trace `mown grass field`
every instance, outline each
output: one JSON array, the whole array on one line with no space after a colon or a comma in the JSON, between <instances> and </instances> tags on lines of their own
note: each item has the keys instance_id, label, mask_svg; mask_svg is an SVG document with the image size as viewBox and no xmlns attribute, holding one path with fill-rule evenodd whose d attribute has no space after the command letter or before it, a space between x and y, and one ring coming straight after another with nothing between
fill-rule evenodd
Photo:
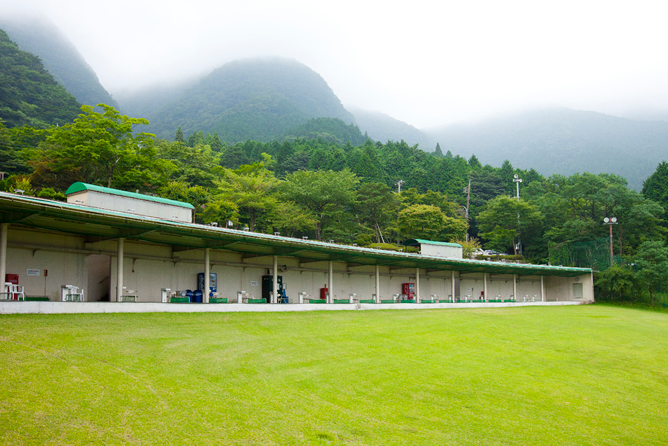
<instances>
[{"instance_id":1,"label":"mown grass field","mask_svg":"<svg viewBox=\"0 0 668 446\"><path fill-rule=\"evenodd\" d=\"M192 445L289 445L312 444L378 445L539 444L615 445L668 443L668 313L594 304L590 306L464 310L333 312L242 314L0 315L0 445L89 444Z\"/></svg>"}]
</instances>

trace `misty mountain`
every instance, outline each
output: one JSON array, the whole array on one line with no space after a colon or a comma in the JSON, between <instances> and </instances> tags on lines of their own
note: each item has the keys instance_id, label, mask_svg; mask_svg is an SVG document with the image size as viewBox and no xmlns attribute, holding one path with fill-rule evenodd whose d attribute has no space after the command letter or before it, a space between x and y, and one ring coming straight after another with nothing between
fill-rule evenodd
<instances>
[{"instance_id":1,"label":"misty mountain","mask_svg":"<svg viewBox=\"0 0 668 446\"><path fill-rule=\"evenodd\" d=\"M102 103L118 107L116 102L100 83L96 74L81 55L73 44L52 24L32 18L14 19L0 18L0 27L6 31L11 39L17 43L20 49L27 51L39 57L47 71L71 94L82 104L95 105Z\"/></svg>"},{"instance_id":2,"label":"misty mountain","mask_svg":"<svg viewBox=\"0 0 668 446\"><path fill-rule=\"evenodd\" d=\"M66 91L64 87L56 82L52 75L44 68L39 58L31 53L21 50L8 36L6 32L0 29L0 117L8 128L28 125L39 128L44 128L54 124L64 124L73 121L79 112L80 105L74 97Z\"/></svg>"},{"instance_id":3,"label":"misty mountain","mask_svg":"<svg viewBox=\"0 0 668 446\"><path fill-rule=\"evenodd\" d=\"M154 122L154 117L157 112L168 104L179 99L187 89L191 88L198 81L189 81L178 84L169 86L155 86L136 91L127 91L114 94L123 113L129 116L148 119L150 122Z\"/></svg>"},{"instance_id":4,"label":"misty mountain","mask_svg":"<svg viewBox=\"0 0 668 446\"><path fill-rule=\"evenodd\" d=\"M577 172L612 173L625 177L632 188L639 190L644 180L655 171L658 162L668 159L668 122L636 121L588 111L580 111L564 108L553 108L530 111L471 124L451 125L426 131L429 135L439 141L443 152L449 150L465 157L475 154L483 164L500 165L507 159L516 167L525 169L534 168L544 175L559 174L569 175Z\"/></svg>"},{"instance_id":5,"label":"misty mountain","mask_svg":"<svg viewBox=\"0 0 668 446\"><path fill-rule=\"evenodd\" d=\"M262 141L269 141L302 124L313 118L322 117L338 118L350 124L355 119L342 105L338 98L320 75L297 61L278 58L247 59L230 62L215 70L183 93L180 98L166 105L155 114L150 129L160 137L172 139L179 124L186 135L195 131L217 132L222 141L233 143L250 139Z\"/></svg>"},{"instance_id":6,"label":"misty mountain","mask_svg":"<svg viewBox=\"0 0 668 446\"><path fill-rule=\"evenodd\" d=\"M425 133L411 125L380 112L364 110L359 108L348 106L347 108L353 115L361 132L366 132L370 138L384 143L390 140L398 142L403 140L410 145L419 144L420 148L427 151L433 151L437 142Z\"/></svg>"}]
</instances>

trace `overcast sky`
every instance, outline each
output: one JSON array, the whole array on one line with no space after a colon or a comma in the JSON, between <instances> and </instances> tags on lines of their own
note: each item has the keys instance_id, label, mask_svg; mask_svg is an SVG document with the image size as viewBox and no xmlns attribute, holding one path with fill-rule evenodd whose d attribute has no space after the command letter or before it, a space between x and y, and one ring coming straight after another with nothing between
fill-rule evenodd
<instances>
[{"instance_id":1,"label":"overcast sky","mask_svg":"<svg viewBox=\"0 0 668 446\"><path fill-rule=\"evenodd\" d=\"M96 72L103 86L114 95L127 90L205 74L228 61L245 57L272 55L294 58L321 74L344 104L377 110L421 128L465 120L536 106L557 105L621 115L644 109L668 111L667 1L512 1L347 1L265 1L247 0L221 1L119 0L104 2L85 0L0 0L0 14L26 10L43 14L63 30Z\"/></svg>"}]
</instances>

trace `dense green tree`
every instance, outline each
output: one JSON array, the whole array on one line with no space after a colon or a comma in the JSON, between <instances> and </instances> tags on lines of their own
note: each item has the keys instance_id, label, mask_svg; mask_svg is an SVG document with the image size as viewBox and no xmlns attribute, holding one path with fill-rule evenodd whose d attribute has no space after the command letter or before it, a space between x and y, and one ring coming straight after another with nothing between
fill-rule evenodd
<instances>
[{"instance_id":1,"label":"dense green tree","mask_svg":"<svg viewBox=\"0 0 668 446\"><path fill-rule=\"evenodd\" d=\"M643 196L661 205L664 209L668 209L668 164L666 161L662 161L657 167L655 172L644 181L642 191Z\"/></svg>"},{"instance_id":2,"label":"dense green tree","mask_svg":"<svg viewBox=\"0 0 668 446\"><path fill-rule=\"evenodd\" d=\"M382 183L366 183L361 186L357 192L356 211L362 222L368 227L373 229L377 243L381 243L381 237L382 231L390 225L399 206L399 198L397 194L393 193L389 187Z\"/></svg>"},{"instance_id":3,"label":"dense green tree","mask_svg":"<svg viewBox=\"0 0 668 446\"><path fill-rule=\"evenodd\" d=\"M487 202L485 210L478 215L479 226L481 231L480 236L487 240L486 245L497 250L505 251L511 247L517 255L517 245L521 238L524 244L531 243L531 239L539 235L543 216L536 206L524 200L518 200L501 195Z\"/></svg>"},{"instance_id":4,"label":"dense green tree","mask_svg":"<svg viewBox=\"0 0 668 446\"><path fill-rule=\"evenodd\" d=\"M279 205L273 207L269 212L268 219L272 227L281 232L281 235L292 237L298 234L308 234L314 231L318 224L318 219L310 212L302 208L293 202L289 201L281 201Z\"/></svg>"},{"instance_id":5,"label":"dense green tree","mask_svg":"<svg viewBox=\"0 0 668 446\"><path fill-rule=\"evenodd\" d=\"M174 142L181 143L185 143L185 141L183 133L181 129L181 126L179 126L177 130L175 135Z\"/></svg>"},{"instance_id":6,"label":"dense green tree","mask_svg":"<svg viewBox=\"0 0 668 446\"><path fill-rule=\"evenodd\" d=\"M398 217L397 226L402 238L406 239L415 238L434 240L442 231L446 224L446 215L437 207L432 205L416 204L407 207L400 211Z\"/></svg>"},{"instance_id":7,"label":"dense green tree","mask_svg":"<svg viewBox=\"0 0 668 446\"><path fill-rule=\"evenodd\" d=\"M615 292L620 300L626 296L630 296L639 289L639 278L632 269L626 266L613 266L603 271L597 273L595 281L595 286L602 291L605 295L609 295L611 300L614 299Z\"/></svg>"},{"instance_id":8,"label":"dense green tree","mask_svg":"<svg viewBox=\"0 0 668 446\"><path fill-rule=\"evenodd\" d=\"M134 131L138 125L147 125L149 121L139 118L132 118L122 115L112 107L104 104L99 104L105 113L94 112L94 107L85 105L81 108L83 112L73 123L49 129L47 138L38 150L32 150L30 163L35 169L31 177L36 187L53 187L60 191L65 186L77 181L124 189L147 191L154 190L167 183L168 174L174 169L174 165L168 161L158 158L153 135L148 133Z\"/></svg>"},{"instance_id":9,"label":"dense green tree","mask_svg":"<svg viewBox=\"0 0 668 446\"><path fill-rule=\"evenodd\" d=\"M265 162L249 165L243 165L234 170L226 169L223 174L223 178L217 183L218 189L217 197L235 203L238 209L242 212L242 216L246 218L250 230L254 231L259 217L266 213L270 212L277 206L277 198L274 192L280 181L274 177L274 173L265 168ZM271 162L271 158L267 155L267 162Z\"/></svg>"},{"instance_id":10,"label":"dense green tree","mask_svg":"<svg viewBox=\"0 0 668 446\"><path fill-rule=\"evenodd\" d=\"M339 172L330 171L298 171L288 175L281 186L282 193L285 198L309 210L318 221L315 235L318 240L322 240L322 233L327 221L343 209L353 205L355 201L355 191L360 179L347 169Z\"/></svg>"},{"instance_id":11,"label":"dense green tree","mask_svg":"<svg viewBox=\"0 0 668 446\"><path fill-rule=\"evenodd\" d=\"M647 288L650 295L650 302L652 306L654 302L654 295L656 291L668 285L668 250L662 242L658 241L646 241L640 245L638 252L635 258L635 263L639 270L638 274Z\"/></svg>"}]
</instances>

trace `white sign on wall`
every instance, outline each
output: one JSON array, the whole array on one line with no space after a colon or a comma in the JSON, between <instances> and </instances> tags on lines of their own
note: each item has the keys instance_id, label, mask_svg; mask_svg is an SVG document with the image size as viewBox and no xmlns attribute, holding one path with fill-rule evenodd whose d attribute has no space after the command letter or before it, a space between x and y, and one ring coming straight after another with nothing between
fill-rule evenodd
<instances>
[{"instance_id":1,"label":"white sign on wall","mask_svg":"<svg viewBox=\"0 0 668 446\"><path fill-rule=\"evenodd\" d=\"M259 282L258 284L258 281L251 281L251 286L258 286Z\"/></svg>"},{"instance_id":2,"label":"white sign on wall","mask_svg":"<svg viewBox=\"0 0 668 446\"><path fill-rule=\"evenodd\" d=\"M30 276L40 276L40 272L42 272L38 269L27 269L27 275Z\"/></svg>"}]
</instances>

